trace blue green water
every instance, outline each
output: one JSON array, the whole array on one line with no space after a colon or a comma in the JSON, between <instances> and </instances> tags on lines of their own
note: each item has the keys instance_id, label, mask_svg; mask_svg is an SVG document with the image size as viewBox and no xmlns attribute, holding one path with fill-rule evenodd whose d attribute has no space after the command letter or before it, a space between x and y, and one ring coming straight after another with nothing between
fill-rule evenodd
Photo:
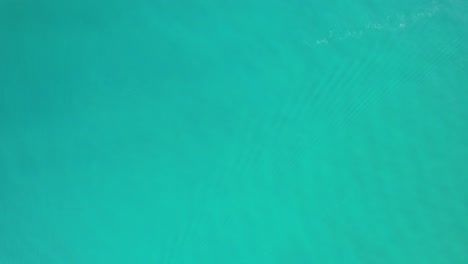
<instances>
[{"instance_id":1,"label":"blue green water","mask_svg":"<svg viewBox=\"0 0 468 264\"><path fill-rule=\"evenodd\" d=\"M61 263L154 263L171 264L194 263L278 263L351 263L468 264L468 1L458 0L340 1L152 0L117 1L0 0L0 264Z\"/></svg>"}]
</instances>

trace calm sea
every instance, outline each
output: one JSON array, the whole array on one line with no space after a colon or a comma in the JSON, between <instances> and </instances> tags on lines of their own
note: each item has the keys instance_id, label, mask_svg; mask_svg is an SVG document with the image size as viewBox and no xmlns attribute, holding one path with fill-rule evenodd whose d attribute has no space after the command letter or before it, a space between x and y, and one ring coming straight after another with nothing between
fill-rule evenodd
<instances>
[{"instance_id":1,"label":"calm sea","mask_svg":"<svg viewBox=\"0 0 468 264\"><path fill-rule=\"evenodd\" d=\"M327 1L295 0L250 1L246 0L101 0L0 0L0 264L91 264L95 263L228 264L328 264L468 264L468 0Z\"/></svg>"}]
</instances>

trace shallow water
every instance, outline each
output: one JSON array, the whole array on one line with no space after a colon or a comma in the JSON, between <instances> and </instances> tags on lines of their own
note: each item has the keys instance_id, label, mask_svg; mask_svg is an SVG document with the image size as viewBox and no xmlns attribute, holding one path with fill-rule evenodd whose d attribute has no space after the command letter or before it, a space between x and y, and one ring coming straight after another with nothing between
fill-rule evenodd
<instances>
[{"instance_id":1,"label":"shallow water","mask_svg":"<svg viewBox=\"0 0 468 264\"><path fill-rule=\"evenodd\" d=\"M468 38L468 2L458 0L362 1L161 1L64 1L0 0L0 263L13 263L419 263L468 263L468 137L467 78Z\"/></svg>"}]
</instances>

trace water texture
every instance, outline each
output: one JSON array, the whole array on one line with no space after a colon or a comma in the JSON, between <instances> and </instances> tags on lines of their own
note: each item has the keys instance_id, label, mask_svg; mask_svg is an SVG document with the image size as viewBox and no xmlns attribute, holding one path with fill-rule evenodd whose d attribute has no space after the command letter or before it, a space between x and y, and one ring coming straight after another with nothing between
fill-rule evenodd
<instances>
[{"instance_id":1,"label":"water texture","mask_svg":"<svg viewBox=\"0 0 468 264\"><path fill-rule=\"evenodd\" d=\"M281 0L266 1L162 0L107 1L75 0L0 0L0 264L181 263L250 263L463 264L468 263L468 67L468 2L459 0L359 1L337 0L327 1Z\"/></svg>"}]
</instances>

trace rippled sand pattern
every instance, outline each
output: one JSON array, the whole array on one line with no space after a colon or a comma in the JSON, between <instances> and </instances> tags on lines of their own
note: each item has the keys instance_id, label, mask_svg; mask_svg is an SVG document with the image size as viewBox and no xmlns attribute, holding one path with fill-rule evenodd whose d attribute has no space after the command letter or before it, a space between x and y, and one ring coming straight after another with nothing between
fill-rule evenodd
<instances>
[{"instance_id":1,"label":"rippled sand pattern","mask_svg":"<svg viewBox=\"0 0 468 264\"><path fill-rule=\"evenodd\" d=\"M224 1L204 0L66 1L0 0L0 264L181 263L373 264L377 263L468 264L468 2L459 0L362 1Z\"/></svg>"}]
</instances>

